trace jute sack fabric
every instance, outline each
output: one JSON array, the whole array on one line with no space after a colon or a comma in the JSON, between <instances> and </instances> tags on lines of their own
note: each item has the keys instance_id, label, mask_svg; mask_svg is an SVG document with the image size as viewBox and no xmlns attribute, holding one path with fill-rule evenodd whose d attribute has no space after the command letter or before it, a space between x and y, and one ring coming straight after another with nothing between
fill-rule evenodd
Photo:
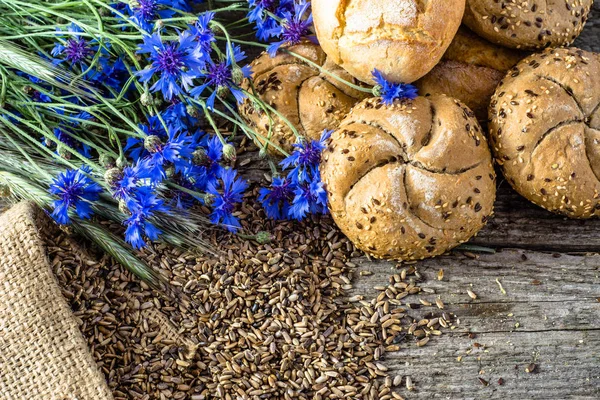
<instances>
[{"instance_id":1,"label":"jute sack fabric","mask_svg":"<svg viewBox=\"0 0 600 400\"><path fill-rule=\"evenodd\" d=\"M38 229L40 218L47 218L31 203L25 202L17 205L0 216L0 400L109 400L113 398L103 376L96 366L72 313L51 270Z\"/></svg>"}]
</instances>

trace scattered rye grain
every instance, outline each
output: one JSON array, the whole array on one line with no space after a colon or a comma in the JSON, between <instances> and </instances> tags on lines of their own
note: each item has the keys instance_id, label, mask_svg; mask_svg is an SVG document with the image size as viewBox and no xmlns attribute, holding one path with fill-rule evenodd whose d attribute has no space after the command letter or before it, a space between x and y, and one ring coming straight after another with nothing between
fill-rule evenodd
<instances>
[{"instance_id":1,"label":"scattered rye grain","mask_svg":"<svg viewBox=\"0 0 600 400\"><path fill-rule=\"evenodd\" d=\"M537 367L537 365L533 363L532 363L525 367L525 372L530 373L532 373L536 371Z\"/></svg>"},{"instance_id":2,"label":"scattered rye grain","mask_svg":"<svg viewBox=\"0 0 600 400\"><path fill-rule=\"evenodd\" d=\"M418 296L422 290L418 284L425 278L407 263L384 284L377 285L378 296L371 298L351 292L356 265L348 260L361 255L327 217L313 218L303 224L265 222L259 205L249 201L242 207L239 217L247 232L268 230L276 237L272 243L261 245L216 231L207 233L208 239L224 250L220 257L205 256L159 244L141 254L147 263L161 273L191 301L191 306L159 296L108 257L83 248L63 233L49 235L49 252L54 270L75 313L81 321L81 329L101 370L105 375L116 400L135 399L210 399L217 395L223 398L238 399L403 399L392 387L401 385L402 377L390 377L387 365L381 362L388 353L409 345L423 346L443 332L437 327L452 327L455 317L449 314L422 316L412 296ZM178 337L166 337L164 326L144 316L145 310L156 310L166 316ZM406 389L415 387L407 378ZM436 305L443 309L443 302L438 298ZM370 271L360 271L361 276L371 275ZM111 225L117 231L123 227Z\"/></svg>"}]
</instances>

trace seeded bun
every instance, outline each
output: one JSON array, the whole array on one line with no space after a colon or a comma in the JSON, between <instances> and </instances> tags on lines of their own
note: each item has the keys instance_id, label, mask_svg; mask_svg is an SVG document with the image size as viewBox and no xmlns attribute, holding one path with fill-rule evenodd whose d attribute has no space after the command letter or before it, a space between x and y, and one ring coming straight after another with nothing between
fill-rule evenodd
<instances>
[{"instance_id":1,"label":"seeded bun","mask_svg":"<svg viewBox=\"0 0 600 400\"><path fill-rule=\"evenodd\" d=\"M551 211L575 218L587 218L600 215L600 60L599 55L574 48L561 48L530 56L515 66L497 89L490 106L490 138L497 162L501 165L506 178L519 193L534 203Z\"/></svg>"},{"instance_id":2,"label":"seeded bun","mask_svg":"<svg viewBox=\"0 0 600 400\"><path fill-rule=\"evenodd\" d=\"M278 112L296 128L299 134L310 139L319 139L324 129L335 129L356 102L368 94L354 89L325 73L321 73L319 69L283 51L279 51L273 59L265 52L252 62L253 76L242 83L243 88L251 92L253 86L256 95ZM259 134L258 141L264 144L268 141L275 146L268 146L268 150L273 154L279 153L275 145L288 152L292 151L292 146L296 141L296 136L288 124L273 112L256 108L251 100L247 99L240 107L240 113ZM319 46L308 42L286 48L306 58L348 82L357 82L346 71L329 61Z\"/></svg>"},{"instance_id":3,"label":"seeded bun","mask_svg":"<svg viewBox=\"0 0 600 400\"><path fill-rule=\"evenodd\" d=\"M513 48L534 50L571 44L579 35L584 26L594 0L538 1L480 0L467 0L463 22L476 33L494 43Z\"/></svg>"},{"instance_id":4,"label":"seeded bun","mask_svg":"<svg viewBox=\"0 0 600 400\"><path fill-rule=\"evenodd\" d=\"M480 127L471 110L457 100L441 95L427 97L419 97L413 101L397 102L389 107L381 104L378 98L368 99L356 105L331 138L322 158L321 172L328 194L330 210L336 223L355 245L374 257L402 260L415 260L439 255L471 238L484 226L492 212L495 195L495 177L490 151Z\"/></svg>"},{"instance_id":5,"label":"seeded bun","mask_svg":"<svg viewBox=\"0 0 600 400\"><path fill-rule=\"evenodd\" d=\"M524 52L506 48L493 44L478 36L463 25L458 32L439 64L428 74L416 83L421 95L432 94L446 94L461 101L474 111L477 117L481 122L487 120L490 99L507 70L513 66L525 56Z\"/></svg>"},{"instance_id":6,"label":"seeded bun","mask_svg":"<svg viewBox=\"0 0 600 400\"><path fill-rule=\"evenodd\" d=\"M455 35L463 15L466 0L450 0L425 2L413 0L358 0L354 1L334 0L313 0L312 5L315 30L323 50L331 57L333 62L341 66L358 79L369 84L373 84L372 72L375 68L381 71L387 80L409 83L417 80L427 73L437 64Z\"/></svg>"}]
</instances>

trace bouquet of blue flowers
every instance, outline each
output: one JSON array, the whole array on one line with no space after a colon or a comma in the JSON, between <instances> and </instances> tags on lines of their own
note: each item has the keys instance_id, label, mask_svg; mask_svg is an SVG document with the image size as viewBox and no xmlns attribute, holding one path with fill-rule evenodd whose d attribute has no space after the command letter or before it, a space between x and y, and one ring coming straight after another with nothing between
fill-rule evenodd
<instances>
[{"instance_id":1,"label":"bouquet of blue flowers","mask_svg":"<svg viewBox=\"0 0 600 400\"><path fill-rule=\"evenodd\" d=\"M219 225L233 232L244 232L235 211L249 185L234 168L237 138L244 135L260 148L269 145L269 138L259 136L238 113L236 105L247 99L263 109L276 113L251 91L243 90L240 83L251 74L244 49L255 47L265 49L272 55L285 50L282 46L315 39L312 35L310 2L289 0L208 1L202 4L181 0L133 0L127 3L102 0L0 0L0 192L10 198L34 200L61 225L69 226L95 242L138 275L156 287L163 286L161 279L131 252L155 241L213 252L200 235L209 225ZM310 214L327 212L327 197L317 168L329 131L319 140L298 142L292 155L282 152L283 162L268 160L274 174L270 187L261 188L259 197L269 218L301 220ZM101 226L102 219L123 224L124 240ZM385 91L390 99L403 90L384 81L374 90ZM262 233L252 238L261 241L268 240L269 234ZM199 206L211 211L207 214L198 211ZM257 154L267 159L264 149Z\"/></svg>"}]
</instances>

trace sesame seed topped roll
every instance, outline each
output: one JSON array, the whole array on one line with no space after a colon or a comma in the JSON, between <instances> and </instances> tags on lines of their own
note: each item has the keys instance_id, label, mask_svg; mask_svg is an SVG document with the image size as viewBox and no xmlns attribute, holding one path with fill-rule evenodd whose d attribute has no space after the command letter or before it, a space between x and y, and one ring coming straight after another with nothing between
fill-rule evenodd
<instances>
[{"instance_id":1,"label":"sesame seed topped roll","mask_svg":"<svg viewBox=\"0 0 600 400\"><path fill-rule=\"evenodd\" d=\"M580 34L584 26L594 0L556 0L552 1L538 0L467 0L463 22L474 31L491 42L514 48L531 50L568 45L572 43Z\"/></svg>"},{"instance_id":2,"label":"sesame seed topped roll","mask_svg":"<svg viewBox=\"0 0 600 400\"><path fill-rule=\"evenodd\" d=\"M472 111L457 100L443 95L419 97L413 101L397 101L389 106L381 104L379 98L367 99L356 106L333 134L322 158L321 173L327 189L330 210L336 223L355 245L374 257L402 260L415 260L439 255L471 238L483 227L492 213L496 187L491 155L486 140Z\"/></svg>"},{"instance_id":3,"label":"sesame seed topped roll","mask_svg":"<svg viewBox=\"0 0 600 400\"><path fill-rule=\"evenodd\" d=\"M351 87L330 75L332 74L347 82L356 83L353 77L341 68L330 61L318 45L308 41L303 43L285 48L274 57L265 52L251 63L253 76L242 83L242 87L269 105L270 109L260 109L251 99L247 99L240 107L240 113L257 132L257 140L262 144L271 143L267 148L271 154L280 154L277 147L289 152L293 150L293 144L297 142L297 138L290 124L296 129L299 135L309 139L319 139L324 130L335 129L355 103L369 95ZM297 54L313 63L308 63L285 51Z\"/></svg>"},{"instance_id":4,"label":"sesame seed topped roll","mask_svg":"<svg viewBox=\"0 0 600 400\"><path fill-rule=\"evenodd\" d=\"M600 215L600 57L596 54L573 48L561 48L530 56L512 68L497 89L490 106L490 141L497 161L501 166L507 180L520 194L534 203L551 211L573 218L587 218Z\"/></svg>"}]
</instances>

